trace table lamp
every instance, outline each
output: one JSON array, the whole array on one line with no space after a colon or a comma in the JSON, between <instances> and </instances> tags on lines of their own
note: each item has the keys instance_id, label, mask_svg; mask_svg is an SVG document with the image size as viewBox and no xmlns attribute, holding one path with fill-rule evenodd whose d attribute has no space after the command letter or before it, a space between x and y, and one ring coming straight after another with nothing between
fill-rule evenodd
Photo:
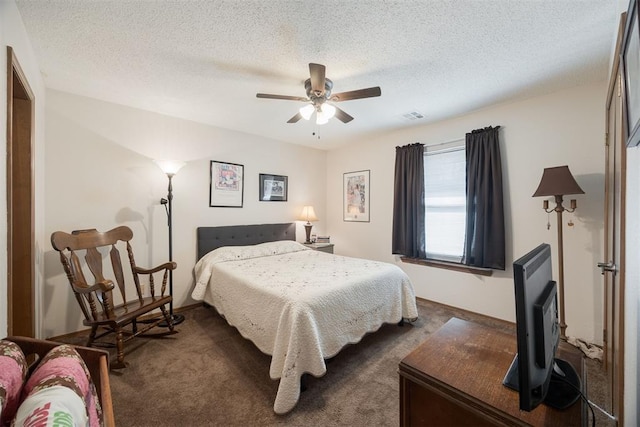
<instances>
[{"instance_id":1,"label":"table lamp","mask_svg":"<svg viewBox=\"0 0 640 427\"><path fill-rule=\"evenodd\" d=\"M306 224L304 225L306 233L306 239L305 243L309 244L312 243L310 239L312 226L311 221L317 221L318 219L315 213L313 206L304 206L298 220L306 221Z\"/></svg>"}]
</instances>

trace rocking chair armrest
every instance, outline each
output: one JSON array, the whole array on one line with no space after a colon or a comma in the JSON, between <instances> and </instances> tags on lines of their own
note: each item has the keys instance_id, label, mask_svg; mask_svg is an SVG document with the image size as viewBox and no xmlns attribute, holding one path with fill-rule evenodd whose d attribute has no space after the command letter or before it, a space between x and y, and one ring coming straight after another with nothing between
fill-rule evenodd
<instances>
[{"instance_id":1,"label":"rocking chair armrest","mask_svg":"<svg viewBox=\"0 0 640 427\"><path fill-rule=\"evenodd\" d=\"M174 270L178 267L177 266L176 262L167 262L160 265L150 269L140 268L142 267L135 267L135 272L138 274L151 274L164 270Z\"/></svg>"},{"instance_id":2,"label":"rocking chair armrest","mask_svg":"<svg viewBox=\"0 0 640 427\"><path fill-rule=\"evenodd\" d=\"M89 287L80 287L73 285L75 291L81 294L86 294L91 293L97 291L104 292L112 290L115 286L111 280L103 280L105 281L100 281Z\"/></svg>"}]
</instances>

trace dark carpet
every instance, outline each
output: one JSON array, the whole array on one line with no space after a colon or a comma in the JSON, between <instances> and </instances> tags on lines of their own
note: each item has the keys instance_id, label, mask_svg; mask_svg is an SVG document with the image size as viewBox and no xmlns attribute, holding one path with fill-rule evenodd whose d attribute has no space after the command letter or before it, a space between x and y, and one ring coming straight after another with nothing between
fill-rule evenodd
<instances>
[{"instance_id":1,"label":"dark carpet","mask_svg":"<svg viewBox=\"0 0 640 427\"><path fill-rule=\"evenodd\" d=\"M111 371L110 378L115 418L118 426L259 426L284 424L298 426L394 426L399 424L399 394L398 363L432 333L454 316L514 333L512 324L423 300L418 300L419 320L406 326L386 325L366 336L358 343L345 348L329 362L327 373L321 378L309 377L307 390L301 394L300 400L294 410L285 415L276 415L272 409L279 382L269 378L270 357L262 353L249 341L245 339L212 308L201 306L181 312L187 319L177 327L180 333L162 338L136 338L125 345L126 360L129 365L126 369ZM587 359L589 398L607 410L606 378L600 362ZM597 426L613 425L601 413L596 413Z\"/></svg>"}]
</instances>

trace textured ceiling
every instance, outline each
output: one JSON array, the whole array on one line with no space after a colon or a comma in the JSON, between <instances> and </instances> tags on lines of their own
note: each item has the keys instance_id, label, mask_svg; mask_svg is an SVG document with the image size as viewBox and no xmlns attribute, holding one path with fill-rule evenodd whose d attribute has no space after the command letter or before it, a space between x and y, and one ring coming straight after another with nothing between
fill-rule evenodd
<instances>
[{"instance_id":1,"label":"textured ceiling","mask_svg":"<svg viewBox=\"0 0 640 427\"><path fill-rule=\"evenodd\" d=\"M610 54L619 15L612 0L542 0L368 1L290 1L280 0L246 1L16 0L39 62L47 87L275 139L322 148L332 148L354 139L365 138L369 133L414 126L458 115L498 102L525 98L607 78ZM356 119L346 125L335 119L322 126L303 120L295 124L285 123L302 106L301 102L257 99L256 92L305 96L303 82L309 77L308 62L325 64L336 93L380 85L382 97L341 102L337 105ZM417 111L425 118L408 121L403 115Z\"/></svg>"}]
</instances>

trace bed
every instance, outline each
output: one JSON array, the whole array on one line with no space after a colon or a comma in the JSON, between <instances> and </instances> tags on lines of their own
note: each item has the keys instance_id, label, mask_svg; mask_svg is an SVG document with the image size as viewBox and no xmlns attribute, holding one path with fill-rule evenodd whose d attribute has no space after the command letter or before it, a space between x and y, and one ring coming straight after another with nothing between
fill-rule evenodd
<instances>
[{"instance_id":1,"label":"bed","mask_svg":"<svg viewBox=\"0 0 640 427\"><path fill-rule=\"evenodd\" d=\"M326 373L325 360L334 356L347 344L359 342L365 334L378 330L384 323L395 323L418 318L414 291L407 275L398 267L392 264L335 255L313 250L295 241L295 223L220 227L201 227L197 229L198 261L195 267L196 284L192 293L193 298L211 305L246 338L250 340L263 352L271 356L270 378L280 380L273 410L281 415L293 410L299 398L301 377L307 373L319 377Z\"/></svg>"}]
</instances>

